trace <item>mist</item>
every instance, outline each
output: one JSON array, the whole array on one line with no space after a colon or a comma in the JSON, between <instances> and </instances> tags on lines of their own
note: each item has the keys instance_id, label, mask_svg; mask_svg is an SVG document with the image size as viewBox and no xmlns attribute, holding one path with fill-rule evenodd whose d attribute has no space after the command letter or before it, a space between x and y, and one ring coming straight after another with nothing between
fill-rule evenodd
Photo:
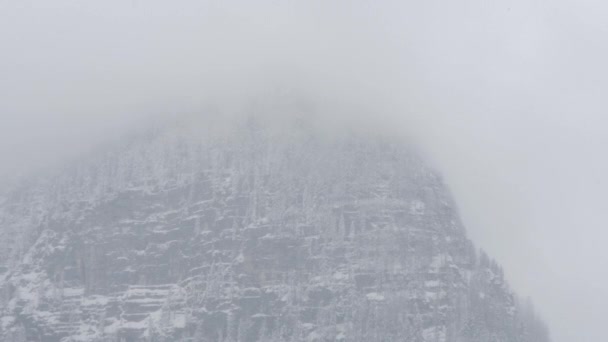
<instances>
[{"instance_id":1,"label":"mist","mask_svg":"<svg viewBox=\"0 0 608 342\"><path fill-rule=\"evenodd\" d=\"M160 117L165 119L186 114L205 115L212 107L214 115L229 115L257 102L276 102L287 98L314 104L320 109L314 119L333 130L345 125L407 137L423 147L442 173L453 192L471 238L504 265L510 283L518 293L531 297L548 325L556 342L602 340L608 309L607 245L608 193L607 125L608 55L607 5L594 1L529 2L520 0L495 3L472 0L456 2L280 1L127 1L86 2L58 0L51 2L1 1L0 11L0 184L8 184L35 171L44 171ZM289 116L293 113L283 112L272 115Z\"/></svg>"}]
</instances>

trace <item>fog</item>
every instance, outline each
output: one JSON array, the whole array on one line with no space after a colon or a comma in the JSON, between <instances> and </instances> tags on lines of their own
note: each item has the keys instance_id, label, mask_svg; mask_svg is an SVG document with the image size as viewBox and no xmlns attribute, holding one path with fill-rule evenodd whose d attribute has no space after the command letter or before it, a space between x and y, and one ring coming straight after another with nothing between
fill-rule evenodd
<instances>
[{"instance_id":1,"label":"fog","mask_svg":"<svg viewBox=\"0 0 608 342\"><path fill-rule=\"evenodd\" d=\"M210 107L223 109L258 101L295 97L337 110L327 110L316 119L337 129L342 122L365 129L378 129L412 138L428 152L452 189L471 238L504 265L510 283L519 294L531 297L550 328L556 342L601 340L605 335L603 323L608 315L608 251L608 241L607 160L608 134L607 124L608 58L608 6L595 0L542 2L465 0L456 2L346 1L107 1L94 3L64 0L42 2L2 0L0 10L0 184L7 184L36 170L46 170L101 143L116 138L152 118L203 112Z\"/></svg>"}]
</instances>

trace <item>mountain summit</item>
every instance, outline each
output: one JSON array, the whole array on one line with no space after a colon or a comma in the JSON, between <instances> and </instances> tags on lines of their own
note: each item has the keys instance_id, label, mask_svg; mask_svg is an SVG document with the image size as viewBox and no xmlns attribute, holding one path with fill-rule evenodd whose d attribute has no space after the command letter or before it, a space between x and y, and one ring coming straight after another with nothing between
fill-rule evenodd
<instances>
[{"instance_id":1,"label":"mountain summit","mask_svg":"<svg viewBox=\"0 0 608 342\"><path fill-rule=\"evenodd\" d=\"M419 342L549 342L547 330L528 306L520 303L509 288L498 265L476 249L468 239L452 199L440 176L407 146L396 141L354 133L322 134L305 127L269 128L253 119L220 134L176 128L144 134L85 158L56 175L30 181L6 194L0 201L0 339L4 341L219 341L396 341Z\"/></svg>"}]
</instances>

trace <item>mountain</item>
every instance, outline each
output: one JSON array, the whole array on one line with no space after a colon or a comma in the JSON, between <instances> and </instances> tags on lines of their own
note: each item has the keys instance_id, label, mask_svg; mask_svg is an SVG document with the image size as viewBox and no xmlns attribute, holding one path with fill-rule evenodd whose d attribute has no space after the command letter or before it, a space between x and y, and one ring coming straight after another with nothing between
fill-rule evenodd
<instances>
[{"instance_id":1,"label":"mountain","mask_svg":"<svg viewBox=\"0 0 608 342\"><path fill-rule=\"evenodd\" d=\"M507 285L500 267L482 252L477 252L467 236L449 192L438 173L405 144L390 139L351 132L320 132L300 124L269 128L263 121L247 120L214 134L212 128L175 127L143 133L80 160L56 174L35 178L6 193L0 201L0 337L2 341L377 341L440 342L549 342L547 330L528 305L521 304Z\"/></svg>"}]
</instances>

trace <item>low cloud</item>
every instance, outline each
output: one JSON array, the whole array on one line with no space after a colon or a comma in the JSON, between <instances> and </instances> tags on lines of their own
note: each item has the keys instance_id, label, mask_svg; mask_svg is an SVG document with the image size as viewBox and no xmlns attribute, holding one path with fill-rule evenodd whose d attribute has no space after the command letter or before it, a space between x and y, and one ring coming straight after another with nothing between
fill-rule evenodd
<instances>
[{"instance_id":1,"label":"low cloud","mask_svg":"<svg viewBox=\"0 0 608 342\"><path fill-rule=\"evenodd\" d=\"M179 1L107 1L100 3L57 0L52 2L6 1L0 4L0 178L4 184L34 170L49 168L159 117L213 112L228 115L257 102L299 101L319 107L315 120L330 127L351 126L405 136L419 143L447 177L473 238L504 264L515 289L532 296L553 330L556 342L600 340L604 329L600 320L608 314L608 291L600 285L607 280L601 271L608 268L608 255L603 251L608 242L605 230L608 163L603 156L608 142L608 120L605 116L608 76L605 16L608 6L588 0L580 2L562 1L542 5L518 0L497 4L474 0L457 2L345 1ZM293 115L286 111L275 115Z\"/></svg>"}]
</instances>

